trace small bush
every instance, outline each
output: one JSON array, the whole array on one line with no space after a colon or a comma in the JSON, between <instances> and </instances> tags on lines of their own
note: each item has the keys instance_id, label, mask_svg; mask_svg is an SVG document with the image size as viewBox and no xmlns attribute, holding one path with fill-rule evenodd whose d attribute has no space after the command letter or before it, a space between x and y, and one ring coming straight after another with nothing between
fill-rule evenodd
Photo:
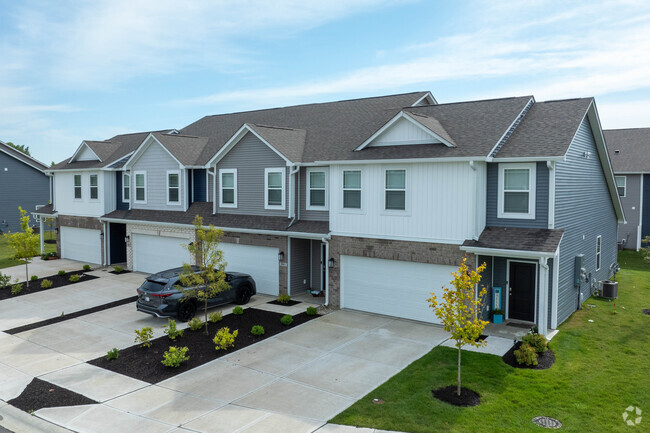
<instances>
[{"instance_id":1,"label":"small bush","mask_svg":"<svg viewBox=\"0 0 650 433\"><path fill-rule=\"evenodd\" d=\"M203 321L199 318L197 317L193 317L188 323L189 328L193 331L196 331L201 329L205 326L204 325Z\"/></svg>"},{"instance_id":2,"label":"small bush","mask_svg":"<svg viewBox=\"0 0 650 433\"><path fill-rule=\"evenodd\" d=\"M147 348L152 346L151 340L153 337L153 327L144 327L140 330L135 330L136 337L134 341L140 344L140 347L145 347Z\"/></svg>"},{"instance_id":3,"label":"small bush","mask_svg":"<svg viewBox=\"0 0 650 433\"><path fill-rule=\"evenodd\" d=\"M173 340L177 338L178 337L182 337L183 333L183 329L177 329L177 326L176 321L170 318L168 321L167 325L164 326L164 333L168 335L171 340Z\"/></svg>"},{"instance_id":4,"label":"small bush","mask_svg":"<svg viewBox=\"0 0 650 433\"><path fill-rule=\"evenodd\" d=\"M223 318L221 311L215 311L217 312L210 313L208 317L208 318L211 323L215 323L220 322Z\"/></svg>"},{"instance_id":5,"label":"small bush","mask_svg":"<svg viewBox=\"0 0 650 433\"><path fill-rule=\"evenodd\" d=\"M519 349L515 350L514 354L518 363L520 364L524 364L528 366L536 366L538 363L537 358L537 354L534 348L527 344L522 344Z\"/></svg>"},{"instance_id":6,"label":"small bush","mask_svg":"<svg viewBox=\"0 0 650 433\"><path fill-rule=\"evenodd\" d=\"M11 291L12 295L16 295L20 293L22 291L23 287L22 288L22 283L16 283L11 286Z\"/></svg>"},{"instance_id":7,"label":"small bush","mask_svg":"<svg viewBox=\"0 0 650 433\"><path fill-rule=\"evenodd\" d=\"M293 321L293 317L290 315L284 315L280 320L283 325L287 326L291 325Z\"/></svg>"},{"instance_id":8,"label":"small bush","mask_svg":"<svg viewBox=\"0 0 650 433\"><path fill-rule=\"evenodd\" d=\"M233 308L232 313L235 315L243 315L244 311L244 309L240 306L236 306L238 307Z\"/></svg>"},{"instance_id":9,"label":"small bush","mask_svg":"<svg viewBox=\"0 0 650 433\"><path fill-rule=\"evenodd\" d=\"M64 276L66 273L66 271L64 270L59 270L57 274L59 276Z\"/></svg>"},{"instance_id":10,"label":"small bush","mask_svg":"<svg viewBox=\"0 0 650 433\"><path fill-rule=\"evenodd\" d=\"M226 350L230 347L234 346L235 339L238 334L238 329L231 333L229 327L225 327L218 330L213 340L215 344L215 350Z\"/></svg>"},{"instance_id":11,"label":"small bush","mask_svg":"<svg viewBox=\"0 0 650 433\"><path fill-rule=\"evenodd\" d=\"M527 344L530 346L538 353L544 352L547 348L547 340L543 335L539 334L526 334L522 339L523 344Z\"/></svg>"},{"instance_id":12,"label":"small bush","mask_svg":"<svg viewBox=\"0 0 650 433\"><path fill-rule=\"evenodd\" d=\"M120 266L113 266L113 268L114 272L118 274L123 272L124 270L124 268Z\"/></svg>"},{"instance_id":13,"label":"small bush","mask_svg":"<svg viewBox=\"0 0 650 433\"><path fill-rule=\"evenodd\" d=\"M318 311L316 307L309 306L311 307L307 307L306 312L307 315L317 315L318 313Z\"/></svg>"},{"instance_id":14,"label":"small bush","mask_svg":"<svg viewBox=\"0 0 650 433\"><path fill-rule=\"evenodd\" d=\"M71 276L70 274L69 280L71 283L75 283L79 281L80 280L80 276L77 274L72 274Z\"/></svg>"},{"instance_id":15,"label":"small bush","mask_svg":"<svg viewBox=\"0 0 650 433\"><path fill-rule=\"evenodd\" d=\"M110 361L113 360L118 359L119 355L119 351L117 348L113 348L107 352L106 359Z\"/></svg>"},{"instance_id":16,"label":"small bush","mask_svg":"<svg viewBox=\"0 0 650 433\"><path fill-rule=\"evenodd\" d=\"M288 304L290 301L291 300L290 295L286 294L282 294L278 296L277 301L282 304Z\"/></svg>"},{"instance_id":17,"label":"small bush","mask_svg":"<svg viewBox=\"0 0 650 433\"><path fill-rule=\"evenodd\" d=\"M83 266L83 270L86 271L90 271L92 269L90 265L86 264Z\"/></svg>"},{"instance_id":18,"label":"small bush","mask_svg":"<svg viewBox=\"0 0 650 433\"><path fill-rule=\"evenodd\" d=\"M160 362L164 365L168 367L179 367L181 363L190 359L190 357L185 354L189 351L188 347L183 347L179 348L174 346L170 346L168 350L163 355L163 360Z\"/></svg>"},{"instance_id":19,"label":"small bush","mask_svg":"<svg viewBox=\"0 0 650 433\"><path fill-rule=\"evenodd\" d=\"M254 325L251 330L251 334L258 336L264 335L265 331L263 327L260 325Z\"/></svg>"},{"instance_id":20,"label":"small bush","mask_svg":"<svg viewBox=\"0 0 650 433\"><path fill-rule=\"evenodd\" d=\"M46 289L48 289L52 287L53 283L52 281L48 279L45 279L41 281L41 288Z\"/></svg>"},{"instance_id":21,"label":"small bush","mask_svg":"<svg viewBox=\"0 0 650 433\"><path fill-rule=\"evenodd\" d=\"M0 289L9 285L11 281L11 277L9 275L5 275L0 272Z\"/></svg>"},{"instance_id":22,"label":"small bush","mask_svg":"<svg viewBox=\"0 0 650 433\"><path fill-rule=\"evenodd\" d=\"M30 278L31 281L34 281L38 279L38 276L36 275L32 275Z\"/></svg>"}]
</instances>

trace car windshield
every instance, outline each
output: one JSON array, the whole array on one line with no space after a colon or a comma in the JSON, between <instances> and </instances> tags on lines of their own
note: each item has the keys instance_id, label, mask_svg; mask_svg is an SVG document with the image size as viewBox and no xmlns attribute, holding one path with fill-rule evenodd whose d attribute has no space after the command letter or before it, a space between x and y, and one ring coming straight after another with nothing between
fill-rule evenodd
<instances>
[{"instance_id":1,"label":"car windshield","mask_svg":"<svg viewBox=\"0 0 650 433\"><path fill-rule=\"evenodd\" d=\"M164 283L148 280L146 280L142 285L140 288L143 290L150 292L158 292L162 291L166 284Z\"/></svg>"}]
</instances>

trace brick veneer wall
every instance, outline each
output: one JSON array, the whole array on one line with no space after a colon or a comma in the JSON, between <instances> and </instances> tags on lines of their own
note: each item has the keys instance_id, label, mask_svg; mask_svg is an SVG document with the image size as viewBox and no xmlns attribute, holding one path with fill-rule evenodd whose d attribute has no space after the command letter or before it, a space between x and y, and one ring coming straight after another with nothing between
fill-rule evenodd
<instances>
[{"instance_id":1,"label":"brick veneer wall","mask_svg":"<svg viewBox=\"0 0 650 433\"><path fill-rule=\"evenodd\" d=\"M58 232L56 241L57 255L61 257L61 232L60 228L63 226L97 230L104 234L103 225L97 217L87 217L64 215L59 215L56 219L56 225ZM101 251L102 265L105 261L104 252L104 238L101 241Z\"/></svg>"},{"instance_id":2,"label":"brick veneer wall","mask_svg":"<svg viewBox=\"0 0 650 433\"><path fill-rule=\"evenodd\" d=\"M345 255L412 262L458 266L464 257L468 256L468 263L473 265L475 261L474 255L466 253L460 250L458 245L378 239L352 237L332 236L330 243L330 257L335 259L335 266L329 269L329 302L331 307L340 308L340 256Z\"/></svg>"},{"instance_id":3,"label":"brick veneer wall","mask_svg":"<svg viewBox=\"0 0 650 433\"><path fill-rule=\"evenodd\" d=\"M133 239L132 234L135 233L145 234L159 236L171 236L188 239L188 243L196 241L196 233L194 228L190 227L186 228L182 227L171 227L162 225L150 224L138 224L128 223L126 229L126 234L129 238L129 242L127 244L127 267L129 270L133 270ZM196 258L193 257L190 264L196 264Z\"/></svg>"}]
</instances>

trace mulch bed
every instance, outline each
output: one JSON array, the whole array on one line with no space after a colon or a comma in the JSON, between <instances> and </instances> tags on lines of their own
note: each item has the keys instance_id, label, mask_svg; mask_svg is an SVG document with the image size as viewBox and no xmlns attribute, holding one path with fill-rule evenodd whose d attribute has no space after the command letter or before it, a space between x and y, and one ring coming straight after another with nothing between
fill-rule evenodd
<instances>
[{"instance_id":1,"label":"mulch bed","mask_svg":"<svg viewBox=\"0 0 650 433\"><path fill-rule=\"evenodd\" d=\"M109 271L110 274L119 275L131 273L133 271L126 270L120 271L122 272L117 272L113 270L114 271Z\"/></svg>"},{"instance_id":2,"label":"mulch bed","mask_svg":"<svg viewBox=\"0 0 650 433\"><path fill-rule=\"evenodd\" d=\"M517 342L502 358L505 363L515 368L519 368L541 370L547 369L551 367L555 362L555 356L552 350L548 349L541 353L537 353L537 358L538 364L534 366L530 366L523 364L518 363L514 353L522 344L522 342Z\"/></svg>"},{"instance_id":3,"label":"mulch bed","mask_svg":"<svg viewBox=\"0 0 650 433\"><path fill-rule=\"evenodd\" d=\"M9 404L26 412L36 411L43 408L54 407L96 404L99 403L87 397L40 379L35 378L27 386L19 396L7 402Z\"/></svg>"},{"instance_id":4,"label":"mulch bed","mask_svg":"<svg viewBox=\"0 0 650 433\"><path fill-rule=\"evenodd\" d=\"M286 306L293 306L301 303L301 301L291 300L287 301L289 302L282 303L277 300L273 300L266 303L270 304Z\"/></svg>"},{"instance_id":5,"label":"mulch bed","mask_svg":"<svg viewBox=\"0 0 650 433\"><path fill-rule=\"evenodd\" d=\"M71 313L37 322L3 331L4 332L11 335L49 325L76 318L126 304L136 302L138 297L136 296L127 298L105 304Z\"/></svg>"},{"instance_id":6,"label":"mulch bed","mask_svg":"<svg viewBox=\"0 0 650 433\"><path fill-rule=\"evenodd\" d=\"M642 309L642 313L646 315L650 315L650 309Z\"/></svg>"},{"instance_id":7,"label":"mulch bed","mask_svg":"<svg viewBox=\"0 0 650 433\"><path fill-rule=\"evenodd\" d=\"M461 386L461 395L457 396L457 386L455 385L445 387L433 390L432 391L433 396L439 400L455 406L470 407L480 405L480 395L474 391Z\"/></svg>"},{"instance_id":8,"label":"mulch bed","mask_svg":"<svg viewBox=\"0 0 650 433\"><path fill-rule=\"evenodd\" d=\"M54 275L37 279L29 282L29 289L25 281L22 282L23 288L18 294L12 295L11 290L11 284L0 289L0 300L12 298L19 296L30 294L61 287L76 283L71 282L69 279L71 275L76 274L80 275L79 282L89 281L100 277L86 274L85 275L83 270L67 272L62 276ZM45 278L53 282L51 287L46 289L41 287L41 283Z\"/></svg>"},{"instance_id":9,"label":"mulch bed","mask_svg":"<svg viewBox=\"0 0 650 433\"><path fill-rule=\"evenodd\" d=\"M280 319L283 314L261 310L253 308L244 309L244 315L229 314L225 316L221 322L208 324L209 336L205 336L205 329L194 331L189 329L184 330L183 336L172 340L165 336L152 340L152 346L148 348L143 348L136 345L119 351L119 358L110 361L103 357L97 358L87 363L149 383L156 383L197 367L211 361L304 323L317 317L303 313L293 316L294 320L292 324L287 326L281 324ZM163 354L170 346L189 347L188 355L190 359L177 368L166 367L162 364ZM212 340L219 328L228 327L231 331L240 330L235 340L235 346L225 350L216 350ZM262 325L266 333L262 336L254 336L249 332L254 325Z\"/></svg>"}]
</instances>

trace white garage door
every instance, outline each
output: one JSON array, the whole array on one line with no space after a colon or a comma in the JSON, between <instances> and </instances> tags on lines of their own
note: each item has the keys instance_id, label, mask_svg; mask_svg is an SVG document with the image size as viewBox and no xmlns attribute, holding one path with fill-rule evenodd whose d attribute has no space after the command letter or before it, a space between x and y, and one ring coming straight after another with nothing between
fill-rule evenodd
<instances>
[{"instance_id":1,"label":"white garage door","mask_svg":"<svg viewBox=\"0 0 650 433\"><path fill-rule=\"evenodd\" d=\"M62 258L81 261L86 263L101 264L101 244L100 231L96 230L62 226L60 229L61 241L61 252Z\"/></svg>"},{"instance_id":2,"label":"white garage door","mask_svg":"<svg viewBox=\"0 0 650 433\"><path fill-rule=\"evenodd\" d=\"M226 243L221 243L219 246L224 253L224 257L227 264L226 270L236 272L240 272L250 274L253 278L256 284L256 289L258 293L273 295L279 295L279 275L278 254L279 252L277 248Z\"/></svg>"},{"instance_id":3,"label":"white garage door","mask_svg":"<svg viewBox=\"0 0 650 433\"><path fill-rule=\"evenodd\" d=\"M368 258L352 256L341 256L341 285L342 307L421 321L437 323L439 322L428 305L427 299L431 296L429 292L434 292L440 300L443 292L442 285L448 286L452 278L451 273L456 271L457 267Z\"/></svg>"},{"instance_id":4,"label":"white garage door","mask_svg":"<svg viewBox=\"0 0 650 433\"><path fill-rule=\"evenodd\" d=\"M151 273L156 273L164 270L183 266L183 263L190 263L190 253L181 246L186 245L190 242L185 238L170 237L140 234L132 234L133 252L133 268L137 271Z\"/></svg>"}]
</instances>

